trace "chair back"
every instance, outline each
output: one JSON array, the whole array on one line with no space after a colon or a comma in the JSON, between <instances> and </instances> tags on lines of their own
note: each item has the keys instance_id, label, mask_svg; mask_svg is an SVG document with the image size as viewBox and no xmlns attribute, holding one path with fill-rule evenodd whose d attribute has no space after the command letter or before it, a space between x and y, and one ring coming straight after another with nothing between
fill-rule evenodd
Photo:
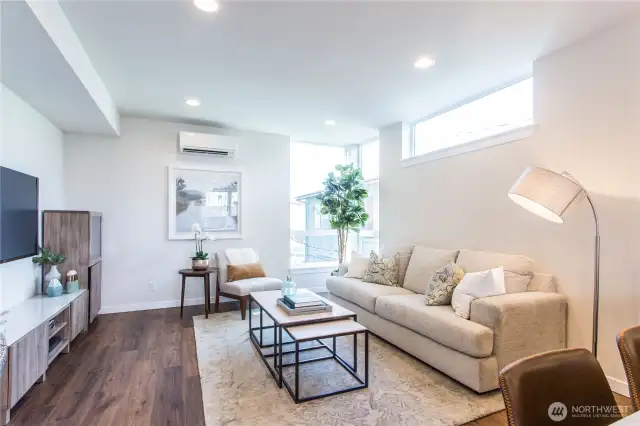
<instances>
[{"instance_id":1,"label":"chair back","mask_svg":"<svg viewBox=\"0 0 640 426\"><path fill-rule=\"evenodd\" d=\"M505 367L500 373L499 380L506 408L508 422L510 426L549 426L561 424L563 426L599 426L610 425L621 418L620 412L601 366L592 354L584 348L556 350L539 354L516 361Z\"/></svg>"},{"instance_id":2,"label":"chair back","mask_svg":"<svg viewBox=\"0 0 640 426\"><path fill-rule=\"evenodd\" d=\"M256 263L260 260L257 252L251 248L228 248L219 253L216 253L216 261L218 269L220 285L227 282L227 265L229 264L236 265L241 264Z\"/></svg>"},{"instance_id":3,"label":"chair back","mask_svg":"<svg viewBox=\"0 0 640 426\"><path fill-rule=\"evenodd\" d=\"M629 391L634 412L640 410L640 396L639 392L640 386L640 325L623 330L617 337L617 344L621 357L628 383Z\"/></svg>"}]
</instances>

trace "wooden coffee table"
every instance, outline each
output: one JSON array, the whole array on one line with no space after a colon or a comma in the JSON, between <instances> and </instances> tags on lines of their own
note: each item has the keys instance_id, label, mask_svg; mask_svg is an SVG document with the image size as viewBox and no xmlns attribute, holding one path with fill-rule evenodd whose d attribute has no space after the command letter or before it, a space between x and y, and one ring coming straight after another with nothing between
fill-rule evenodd
<instances>
[{"instance_id":1,"label":"wooden coffee table","mask_svg":"<svg viewBox=\"0 0 640 426\"><path fill-rule=\"evenodd\" d=\"M357 317L355 313L319 296L324 302L333 305L333 312L327 312L296 316L290 316L277 305L277 299L282 297L280 290L253 292L249 295L250 308L254 302L260 308L259 325L255 328L249 314L249 333L252 342L279 387L286 387L294 402L298 403L368 387L368 330L356 321ZM320 361L333 359L358 381L357 385L310 396L300 397L299 374L300 364ZM353 335L353 361L351 365L336 352L336 337ZM365 364L364 379L359 376L357 370L357 334L364 334L365 344ZM300 352L321 349L328 351L327 355L300 361ZM289 384L283 375L283 367L295 367L295 385ZM273 344L264 344L266 330L273 331ZM295 362L283 363L283 355L294 354ZM265 326L263 322L263 313L272 320L273 324ZM331 348L320 339L332 339ZM306 342L314 342L313 345L301 348L300 344ZM284 350L284 345L294 345L294 349ZM290 341L283 340L283 331ZM271 353L262 350L272 348ZM268 359L273 357L273 363Z\"/></svg>"}]
</instances>

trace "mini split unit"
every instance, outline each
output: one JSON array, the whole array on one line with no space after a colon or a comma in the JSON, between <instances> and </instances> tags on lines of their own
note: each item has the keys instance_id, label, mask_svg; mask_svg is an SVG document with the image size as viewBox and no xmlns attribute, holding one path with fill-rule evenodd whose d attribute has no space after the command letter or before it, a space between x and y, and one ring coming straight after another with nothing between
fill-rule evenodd
<instances>
[{"instance_id":1,"label":"mini split unit","mask_svg":"<svg viewBox=\"0 0 640 426\"><path fill-rule=\"evenodd\" d=\"M233 158L237 155L238 145L237 143L238 139L234 137L222 135L206 134L190 132L179 132L179 153L226 158Z\"/></svg>"}]
</instances>

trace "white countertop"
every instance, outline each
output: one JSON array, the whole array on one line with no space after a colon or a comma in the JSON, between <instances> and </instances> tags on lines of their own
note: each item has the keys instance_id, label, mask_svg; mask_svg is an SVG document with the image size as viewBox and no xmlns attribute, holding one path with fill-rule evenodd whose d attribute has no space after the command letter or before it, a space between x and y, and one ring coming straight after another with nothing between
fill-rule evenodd
<instances>
[{"instance_id":1,"label":"white countertop","mask_svg":"<svg viewBox=\"0 0 640 426\"><path fill-rule=\"evenodd\" d=\"M33 297L10 309L2 318L6 320L5 329L6 345L10 346L41 324L49 320L60 312L74 300L88 290L82 288L80 291L55 297L49 297L45 295L38 295Z\"/></svg>"}]
</instances>

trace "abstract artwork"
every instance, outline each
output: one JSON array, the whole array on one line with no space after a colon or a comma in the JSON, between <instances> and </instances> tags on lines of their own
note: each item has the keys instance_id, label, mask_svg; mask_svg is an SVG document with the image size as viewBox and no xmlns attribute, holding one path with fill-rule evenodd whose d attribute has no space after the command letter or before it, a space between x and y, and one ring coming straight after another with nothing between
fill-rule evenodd
<instances>
[{"instance_id":1,"label":"abstract artwork","mask_svg":"<svg viewBox=\"0 0 640 426\"><path fill-rule=\"evenodd\" d=\"M199 224L203 232L216 239L241 238L241 172L222 171L176 167L170 167L168 173L169 213L169 239L193 239L192 227L195 223Z\"/></svg>"}]
</instances>

